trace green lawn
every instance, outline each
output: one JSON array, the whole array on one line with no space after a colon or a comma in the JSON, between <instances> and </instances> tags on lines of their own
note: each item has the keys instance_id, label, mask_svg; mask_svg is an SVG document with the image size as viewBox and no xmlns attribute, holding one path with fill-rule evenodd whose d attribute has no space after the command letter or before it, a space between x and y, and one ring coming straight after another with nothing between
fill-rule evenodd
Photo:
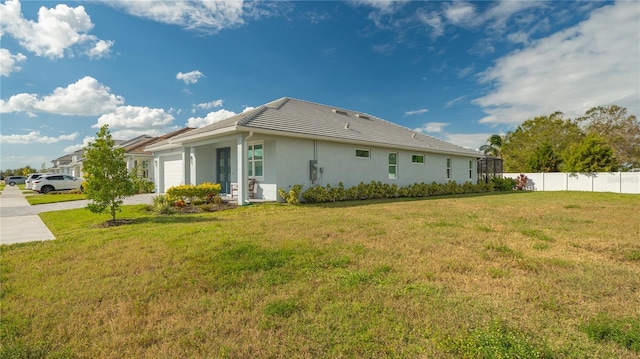
<instances>
[{"instance_id":1,"label":"green lawn","mask_svg":"<svg viewBox=\"0 0 640 359\"><path fill-rule=\"evenodd\" d=\"M252 205L222 212L158 216L147 213L144 206L127 206L118 217L133 219L133 224L102 228L109 215L94 215L84 209L44 213L40 215L59 240L1 247L1 277L0 358L256 358L260 357L323 358L637 358L640 353L640 197L636 195L562 192L538 192L463 196L417 200L347 202L328 205Z\"/></svg>"},{"instance_id":2,"label":"green lawn","mask_svg":"<svg viewBox=\"0 0 640 359\"><path fill-rule=\"evenodd\" d=\"M54 192L47 194L38 194L32 191L27 191L25 198L31 205L35 205L53 203L72 201L81 200L87 199L86 195L81 193Z\"/></svg>"}]
</instances>

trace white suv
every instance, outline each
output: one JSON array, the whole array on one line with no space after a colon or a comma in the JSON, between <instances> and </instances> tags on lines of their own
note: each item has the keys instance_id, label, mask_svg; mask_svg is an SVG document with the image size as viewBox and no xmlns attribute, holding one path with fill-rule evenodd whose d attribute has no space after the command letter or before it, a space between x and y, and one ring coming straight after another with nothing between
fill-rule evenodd
<instances>
[{"instance_id":1,"label":"white suv","mask_svg":"<svg viewBox=\"0 0 640 359\"><path fill-rule=\"evenodd\" d=\"M27 178L25 182L25 189L28 190L33 190L33 181L39 178L44 175L46 175L49 173L31 173Z\"/></svg>"},{"instance_id":2,"label":"white suv","mask_svg":"<svg viewBox=\"0 0 640 359\"><path fill-rule=\"evenodd\" d=\"M69 190L82 190L82 180L79 178L67 175L57 174L48 174L50 175L45 175L33 181L33 190L39 192L46 194L52 191Z\"/></svg>"}]
</instances>

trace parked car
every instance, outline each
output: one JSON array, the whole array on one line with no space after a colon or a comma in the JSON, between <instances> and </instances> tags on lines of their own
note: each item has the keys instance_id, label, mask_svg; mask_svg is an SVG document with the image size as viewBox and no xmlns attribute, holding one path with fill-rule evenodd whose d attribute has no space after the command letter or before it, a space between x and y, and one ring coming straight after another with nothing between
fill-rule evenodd
<instances>
[{"instance_id":1,"label":"parked car","mask_svg":"<svg viewBox=\"0 0 640 359\"><path fill-rule=\"evenodd\" d=\"M67 175L57 174L47 174L49 175L44 175L37 179L33 181L33 190L44 194L48 193L52 191L71 190L82 190L82 179L75 177Z\"/></svg>"},{"instance_id":2,"label":"parked car","mask_svg":"<svg viewBox=\"0 0 640 359\"><path fill-rule=\"evenodd\" d=\"M39 178L44 175L46 175L49 173L32 173L26 178L25 183L25 189L30 190L34 189L33 188L33 182L34 180Z\"/></svg>"},{"instance_id":3,"label":"parked car","mask_svg":"<svg viewBox=\"0 0 640 359\"><path fill-rule=\"evenodd\" d=\"M7 184L11 186L15 186L17 184L25 184L26 178L26 176L7 176L5 180L5 184Z\"/></svg>"}]
</instances>

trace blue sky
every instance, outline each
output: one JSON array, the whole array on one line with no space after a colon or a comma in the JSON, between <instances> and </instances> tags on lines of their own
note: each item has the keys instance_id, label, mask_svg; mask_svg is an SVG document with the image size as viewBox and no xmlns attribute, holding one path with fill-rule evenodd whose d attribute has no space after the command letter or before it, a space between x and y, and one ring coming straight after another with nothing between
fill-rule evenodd
<instances>
[{"instance_id":1,"label":"blue sky","mask_svg":"<svg viewBox=\"0 0 640 359\"><path fill-rule=\"evenodd\" d=\"M128 139L142 134L159 135L186 126L199 127L285 96L368 113L465 147L477 149L492 133L505 133L527 119L561 110L571 119L598 105L618 104L627 108L630 114L640 115L640 2L491 1L297 1L293 2L189 1L27 1L9 0L0 2L0 131L1 169L40 165L82 147L107 122L115 138Z\"/></svg>"}]
</instances>

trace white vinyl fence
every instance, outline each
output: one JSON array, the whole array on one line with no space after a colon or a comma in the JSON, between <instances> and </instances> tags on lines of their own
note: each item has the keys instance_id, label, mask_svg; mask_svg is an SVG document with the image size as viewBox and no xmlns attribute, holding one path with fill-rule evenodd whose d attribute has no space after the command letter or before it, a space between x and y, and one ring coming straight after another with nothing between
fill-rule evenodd
<instances>
[{"instance_id":1,"label":"white vinyl fence","mask_svg":"<svg viewBox=\"0 0 640 359\"><path fill-rule=\"evenodd\" d=\"M527 189L538 191L576 191L609 192L636 194L640 194L640 172L600 172L596 173L524 173L528 179ZM504 173L504 178L517 178L521 173Z\"/></svg>"}]
</instances>

